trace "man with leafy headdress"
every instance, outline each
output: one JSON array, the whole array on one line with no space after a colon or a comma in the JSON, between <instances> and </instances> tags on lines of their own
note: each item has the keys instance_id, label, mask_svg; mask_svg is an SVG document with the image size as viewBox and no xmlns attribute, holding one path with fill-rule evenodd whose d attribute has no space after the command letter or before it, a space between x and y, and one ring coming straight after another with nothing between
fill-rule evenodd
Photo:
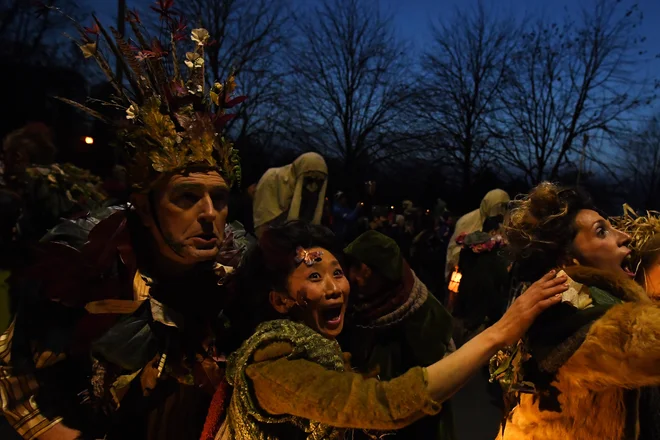
<instances>
[{"instance_id":1,"label":"man with leafy headdress","mask_svg":"<svg viewBox=\"0 0 660 440\"><path fill-rule=\"evenodd\" d=\"M139 48L132 47L113 28L109 33L96 19L93 28L80 28L82 53L98 63L117 92L110 105L125 109L126 118L117 123L78 103L67 102L114 125L128 152L132 203L126 208L112 208L54 227L43 240L39 262L22 278L17 277L10 284L17 300L10 326L0 337L0 409L16 431L25 439L126 438L147 439L182 439L199 438L212 396L223 400L217 389L225 386L222 362L227 346L228 319L223 313L228 304L226 282L244 246L239 235L226 224L229 189L239 178L238 157L231 143L223 137L222 127L232 116L224 112L244 98L230 98L235 86L233 77L204 90L204 48L210 36L204 29L194 29L191 36L195 49L185 55L185 67L178 67L177 46L186 36L170 1L162 3L159 11L168 33L170 60L158 40L148 38L136 12L128 15ZM114 53L130 91L114 75L104 52Z\"/></svg>"}]
</instances>

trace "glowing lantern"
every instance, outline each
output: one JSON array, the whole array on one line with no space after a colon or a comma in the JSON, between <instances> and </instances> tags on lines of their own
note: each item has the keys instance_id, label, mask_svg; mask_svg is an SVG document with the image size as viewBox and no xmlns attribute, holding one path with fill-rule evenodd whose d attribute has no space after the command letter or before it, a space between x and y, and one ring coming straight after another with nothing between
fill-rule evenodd
<instances>
[{"instance_id":1,"label":"glowing lantern","mask_svg":"<svg viewBox=\"0 0 660 440\"><path fill-rule=\"evenodd\" d=\"M90 145L94 144L94 138L89 136L85 136L84 139L85 144Z\"/></svg>"},{"instance_id":2,"label":"glowing lantern","mask_svg":"<svg viewBox=\"0 0 660 440\"><path fill-rule=\"evenodd\" d=\"M449 291L454 293L458 293L459 286L462 278L462 274L458 271L458 267L452 272L451 276L450 281L448 288Z\"/></svg>"}]
</instances>

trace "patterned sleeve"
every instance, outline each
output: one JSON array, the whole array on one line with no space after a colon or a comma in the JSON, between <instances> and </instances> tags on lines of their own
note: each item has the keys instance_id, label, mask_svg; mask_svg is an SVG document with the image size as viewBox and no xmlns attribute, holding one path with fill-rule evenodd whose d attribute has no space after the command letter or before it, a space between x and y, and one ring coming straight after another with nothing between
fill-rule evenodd
<instances>
[{"instance_id":1,"label":"patterned sleeve","mask_svg":"<svg viewBox=\"0 0 660 440\"><path fill-rule=\"evenodd\" d=\"M0 337L0 408L3 414L12 427L25 439L29 440L37 438L57 424L61 422L63 418L48 419L41 414L36 402L35 397L39 390L39 385L35 377L31 374L23 375L13 375L11 364L11 350L16 320L14 319L9 327ZM37 369L48 367L64 358L49 352L35 354L35 361Z\"/></svg>"}]
</instances>

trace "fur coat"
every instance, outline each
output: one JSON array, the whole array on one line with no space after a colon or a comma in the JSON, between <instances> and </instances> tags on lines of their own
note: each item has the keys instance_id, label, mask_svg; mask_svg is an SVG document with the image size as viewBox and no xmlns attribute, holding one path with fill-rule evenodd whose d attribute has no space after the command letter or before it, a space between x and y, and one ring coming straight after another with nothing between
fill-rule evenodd
<instances>
[{"instance_id":1,"label":"fur coat","mask_svg":"<svg viewBox=\"0 0 660 440\"><path fill-rule=\"evenodd\" d=\"M558 411L542 409L542 400L533 395L523 394L520 402L512 412L503 433L499 433L498 440L635 440L639 438L639 387L660 385L660 308L650 302L643 289L632 280L586 267L574 267L566 270L573 279L588 286L604 290L625 302L611 307L601 316L588 324L587 329L568 358L557 369L550 383L560 406ZM570 343L574 344L577 338L573 337Z\"/></svg>"}]
</instances>

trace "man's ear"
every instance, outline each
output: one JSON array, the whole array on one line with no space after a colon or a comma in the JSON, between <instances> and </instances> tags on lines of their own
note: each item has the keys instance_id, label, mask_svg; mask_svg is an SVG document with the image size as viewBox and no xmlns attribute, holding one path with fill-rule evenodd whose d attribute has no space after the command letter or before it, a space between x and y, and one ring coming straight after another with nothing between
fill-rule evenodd
<instances>
[{"instance_id":1,"label":"man's ear","mask_svg":"<svg viewBox=\"0 0 660 440\"><path fill-rule=\"evenodd\" d=\"M149 227L153 226L154 222L150 203L149 202L149 196L146 194L132 194L130 200L134 207L135 206L136 211L140 219L144 226Z\"/></svg>"},{"instance_id":2,"label":"man's ear","mask_svg":"<svg viewBox=\"0 0 660 440\"><path fill-rule=\"evenodd\" d=\"M284 293L273 291L269 292L269 299L271 304L276 311L281 314L289 314L292 307L296 304L294 300Z\"/></svg>"}]
</instances>

